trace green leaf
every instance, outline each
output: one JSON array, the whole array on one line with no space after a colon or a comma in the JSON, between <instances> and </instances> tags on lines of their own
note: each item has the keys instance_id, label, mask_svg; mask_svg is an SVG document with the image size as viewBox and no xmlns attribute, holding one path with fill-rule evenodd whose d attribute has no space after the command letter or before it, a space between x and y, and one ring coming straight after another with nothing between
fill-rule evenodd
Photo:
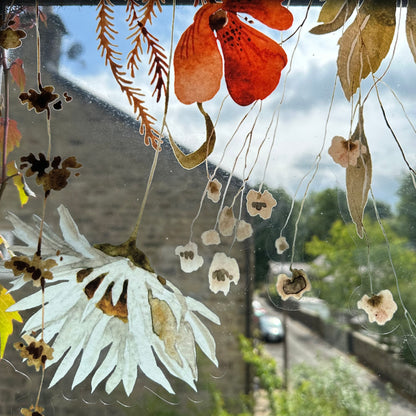
<instances>
[{"instance_id":1,"label":"green leaf","mask_svg":"<svg viewBox=\"0 0 416 416\"><path fill-rule=\"evenodd\" d=\"M412 54L416 63L416 4L414 0L408 0L407 6L406 27L406 33L408 44Z\"/></svg>"},{"instance_id":2,"label":"green leaf","mask_svg":"<svg viewBox=\"0 0 416 416\"><path fill-rule=\"evenodd\" d=\"M7 177L13 177L13 182L18 191L21 204L21 207L27 203L30 196L35 197L35 193L31 191L31 190L26 183L24 177L18 170L16 166L15 162L12 161L7 164L6 171Z\"/></svg>"},{"instance_id":3,"label":"green leaf","mask_svg":"<svg viewBox=\"0 0 416 416\"><path fill-rule=\"evenodd\" d=\"M395 31L395 19L396 3L393 1L365 0L359 9L358 13L354 21L346 30L339 41L339 52L337 61L338 67L338 73L345 96L349 101L360 85L362 79L364 79L371 73L376 72L389 50Z\"/></svg>"},{"instance_id":4,"label":"green leaf","mask_svg":"<svg viewBox=\"0 0 416 416\"><path fill-rule=\"evenodd\" d=\"M13 332L13 325L12 321L15 320L19 322L23 322L22 318L18 312L5 312L9 307L15 304L13 297L9 294L7 294L7 290L0 284L0 359L3 358L4 353L6 345L8 338Z\"/></svg>"},{"instance_id":5,"label":"green leaf","mask_svg":"<svg viewBox=\"0 0 416 416\"><path fill-rule=\"evenodd\" d=\"M310 33L315 34L326 34L337 30L342 27L349 18L357 5L357 0L327 0L322 7L320 14L318 18L318 22L324 23L315 27L310 30Z\"/></svg>"},{"instance_id":6,"label":"green leaf","mask_svg":"<svg viewBox=\"0 0 416 416\"><path fill-rule=\"evenodd\" d=\"M356 226L356 230L359 237L363 238L363 222L364 210L367 203L368 195L371 186L372 172L372 164L370 152L368 146L367 140L364 133L364 127L363 110L360 106L359 115L359 120L351 141L358 141L367 148L366 153L362 153L358 159L356 166L348 166L346 169L346 188L348 207L351 217Z\"/></svg>"}]
</instances>

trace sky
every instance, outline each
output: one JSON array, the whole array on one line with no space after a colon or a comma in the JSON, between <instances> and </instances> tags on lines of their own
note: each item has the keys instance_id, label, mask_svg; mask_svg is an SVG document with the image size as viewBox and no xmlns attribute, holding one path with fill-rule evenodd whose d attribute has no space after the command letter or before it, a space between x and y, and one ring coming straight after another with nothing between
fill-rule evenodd
<instances>
[{"instance_id":1,"label":"sky","mask_svg":"<svg viewBox=\"0 0 416 416\"><path fill-rule=\"evenodd\" d=\"M206 110L217 123L217 145L209 160L242 178L252 170L249 183L254 186L265 178L265 184L272 188L284 187L293 196L298 189L297 198L301 197L314 170L318 154L321 154L320 164L310 189L321 190L330 187L345 188L345 170L333 162L327 151L334 135L346 137L355 129L356 119L351 122L351 104L345 98L338 81L335 86L334 101L329 112L336 76L337 41L342 31L320 36L310 34L309 30L317 24L319 8L313 7L303 28L283 45L289 59L277 90L261 103L261 112L259 103L250 111L250 107L240 107L230 99L224 86L213 100L204 104ZM97 50L95 7L70 6L54 9L62 18L68 33L63 42L63 54L60 71L70 79L133 116L132 111ZM415 74L416 67L408 47L404 30L405 11L401 16L397 47L393 57L390 52L377 74L381 74L390 62L388 72L379 88L382 101L388 118L410 163L414 166L416 161L415 133L407 117L414 122L416 117L413 99L416 91ZM407 171L398 147L385 123L373 89L364 109L365 131L373 161L373 190L375 198L394 205L397 201L396 191L401 178ZM204 122L196 107L181 104L171 91L167 122L176 141L192 150L197 149L204 140L205 129ZM153 24L152 32L169 51L172 7L166 6ZM146 93L149 110L161 122L164 106L151 98L152 91L145 66L135 81ZM186 6L176 8L174 44L192 20L195 8ZM306 8L293 6L294 22L292 29L282 33L254 24L279 42L289 36L304 19ZM114 22L119 29L125 27L125 7L117 7ZM124 53L129 50L129 41L125 40L125 34L121 30L116 42ZM73 60L67 54L75 44L82 44L82 52ZM248 152L244 142L257 117L256 124ZM246 113L248 115L228 146L228 142ZM370 89L371 83L367 79L363 84L363 95ZM400 103L395 99L390 87L400 99ZM402 109L402 104L407 112L407 116ZM219 113L224 98L224 105Z\"/></svg>"}]
</instances>

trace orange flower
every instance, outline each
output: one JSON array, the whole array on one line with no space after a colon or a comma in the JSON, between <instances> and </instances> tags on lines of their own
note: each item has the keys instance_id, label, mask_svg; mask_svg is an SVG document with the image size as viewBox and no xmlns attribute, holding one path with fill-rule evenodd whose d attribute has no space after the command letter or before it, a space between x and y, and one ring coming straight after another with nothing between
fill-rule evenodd
<instances>
[{"instance_id":1,"label":"orange flower","mask_svg":"<svg viewBox=\"0 0 416 416\"><path fill-rule=\"evenodd\" d=\"M279 44L240 20L237 16L237 12L246 13L273 29L286 30L292 25L293 15L281 5L282 0L223 0L223 3L208 3L203 5L195 15L193 24L187 28L179 40L174 56L175 78L175 92L179 100L185 104L210 100L218 92L223 74L223 61L217 43L219 41L224 59L225 82L232 98L238 105L248 105L258 99L264 99L273 92L279 82L281 71L287 63L286 53Z\"/></svg>"}]
</instances>

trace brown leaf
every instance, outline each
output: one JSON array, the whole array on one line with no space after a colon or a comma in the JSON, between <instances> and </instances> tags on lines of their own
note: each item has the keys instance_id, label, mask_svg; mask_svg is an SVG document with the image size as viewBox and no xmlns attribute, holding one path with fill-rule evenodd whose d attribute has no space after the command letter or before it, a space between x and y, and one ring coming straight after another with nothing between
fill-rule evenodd
<instances>
[{"instance_id":1,"label":"brown leaf","mask_svg":"<svg viewBox=\"0 0 416 416\"><path fill-rule=\"evenodd\" d=\"M346 189L348 206L351 217L356 226L356 230L359 237L363 238L363 216L368 197L368 193L371 187L372 167L371 157L364 131L363 109L360 106L359 120L356 128L351 140L355 141L358 140L362 146L366 146L367 152L361 154L357 161L356 167L349 165L346 169Z\"/></svg>"},{"instance_id":2,"label":"brown leaf","mask_svg":"<svg viewBox=\"0 0 416 416\"><path fill-rule=\"evenodd\" d=\"M406 27L406 32L408 44L412 54L416 63L416 4L415 0L408 0L407 8Z\"/></svg>"},{"instance_id":3,"label":"brown leaf","mask_svg":"<svg viewBox=\"0 0 416 416\"><path fill-rule=\"evenodd\" d=\"M202 115L204 116L206 124L206 139L204 143L195 151L187 155L181 151L181 150L176 144L169 133L169 140L175 156L182 167L189 170L194 168L204 162L207 158L213 151L216 139L215 129L210 117L203 109L202 104L198 102L198 107Z\"/></svg>"},{"instance_id":4,"label":"brown leaf","mask_svg":"<svg viewBox=\"0 0 416 416\"><path fill-rule=\"evenodd\" d=\"M310 30L310 33L315 34L326 34L337 30L344 25L344 24L349 18L357 5L357 0L327 0L322 7L320 14L318 18L318 22L324 23L315 27Z\"/></svg>"},{"instance_id":5,"label":"brown leaf","mask_svg":"<svg viewBox=\"0 0 416 416\"><path fill-rule=\"evenodd\" d=\"M354 21L346 30L339 41L340 48L337 61L338 67L338 73L345 96L349 100L360 85L362 79L365 79L370 73L374 73L379 67L382 61L388 53L395 31L395 16L396 6L395 1L366 0L359 9L358 13Z\"/></svg>"}]
</instances>

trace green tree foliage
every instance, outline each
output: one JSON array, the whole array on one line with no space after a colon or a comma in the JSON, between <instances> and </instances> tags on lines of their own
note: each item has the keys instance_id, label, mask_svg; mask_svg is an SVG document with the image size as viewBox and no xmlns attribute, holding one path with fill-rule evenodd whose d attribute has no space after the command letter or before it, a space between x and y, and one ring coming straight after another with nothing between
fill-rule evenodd
<instances>
[{"instance_id":1,"label":"green tree foliage","mask_svg":"<svg viewBox=\"0 0 416 416\"><path fill-rule=\"evenodd\" d=\"M366 217L365 224L368 241L357 238L353 224L345 224L340 221L336 221L331 228L329 238L324 241L314 237L306 245L307 252L316 259L313 264L313 286L317 294L329 304L332 309L341 310L350 310L357 314L356 302L364 294L370 295L384 289L389 289L400 306L398 288L405 304L412 317L416 315L416 301L414 295L414 271L416 267L416 252L409 247L408 240L398 235L387 222L384 226L389 242L388 246L379 224ZM382 328L374 324L368 324L372 331L397 329L387 335L383 336L383 341L402 350L405 359L414 365L415 359L414 352L408 351L412 338L403 343L402 334L409 333L409 326L402 307L399 308L392 321ZM390 261L390 255L394 264L397 276L397 283ZM372 281L372 290L369 282Z\"/></svg>"},{"instance_id":2,"label":"green tree foliage","mask_svg":"<svg viewBox=\"0 0 416 416\"><path fill-rule=\"evenodd\" d=\"M254 372L258 378L261 389L265 390L268 400L270 416L349 416L353 415L368 416L376 414L380 416L387 416L389 411L387 402L380 397L377 391L362 385L349 365L342 360L336 360L319 367L306 365L296 366L289 371L290 385L288 389L283 389L281 377L277 374L276 362L265 353L262 345L240 335L240 347L245 361L252 365ZM226 416L232 416L225 411L220 412L215 415Z\"/></svg>"},{"instance_id":3,"label":"green tree foliage","mask_svg":"<svg viewBox=\"0 0 416 416\"><path fill-rule=\"evenodd\" d=\"M407 238L411 242L413 246L416 246L416 191L412 179L408 174L402 178L398 192L399 200L397 207L397 212L398 214L396 220L397 229L399 233Z\"/></svg>"}]
</instances>

